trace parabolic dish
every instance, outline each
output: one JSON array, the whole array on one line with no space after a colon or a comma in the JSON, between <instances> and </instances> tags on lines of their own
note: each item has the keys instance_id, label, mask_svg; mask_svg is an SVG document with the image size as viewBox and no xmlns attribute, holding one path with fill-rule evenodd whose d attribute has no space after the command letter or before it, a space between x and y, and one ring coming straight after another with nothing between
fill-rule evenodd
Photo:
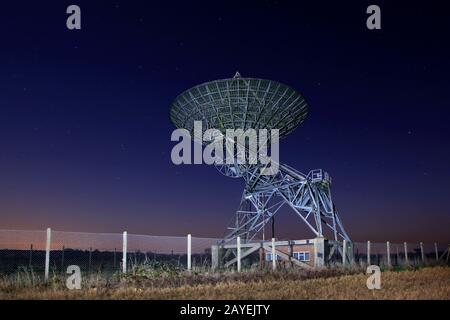
<instances>
[{"instance_id":1,"label":"parabolic dish","mask_svg":"<svg viewBox=\"0 0 450 320\"><path fill-rule=\"evenodd\" d=\"M280 138L285 137L307 118L308 104L302 95L290 86L275 81L252 78L243 78L237 73L234 78L217 80L198 85L180 94L171 105L170 114L171 120L177 128L184 128L193 133L194 121L202 121L204 130L212 128L220 130L224 135L226 129L241 129L246 130L250 128L257 129L279 129Z\"/></svg>"}]
</instances>

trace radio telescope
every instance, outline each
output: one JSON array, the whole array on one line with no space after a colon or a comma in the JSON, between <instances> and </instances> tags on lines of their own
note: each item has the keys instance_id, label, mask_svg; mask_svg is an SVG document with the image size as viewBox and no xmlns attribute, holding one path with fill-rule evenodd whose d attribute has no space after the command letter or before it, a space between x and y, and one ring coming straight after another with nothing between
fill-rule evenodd
<instances>
[{"instance_id":1,"label":"radio telescope","mask_svg":"<svg viewBox=\"0 0 450 320\"><path fill-rule=\"evenodd\" d=\"M275 214L284 206L289 207L306 225L316 237L326 237L327 232L336 240L350 240L344 228L331 196L331 177L321 169L312 170L308 174L304 174L280 162L278 173L274 175L261 175L261 164L249 165L235 163L231 164L216 165L217 169L226 176L245 179L245 187L238 210L235 214L234 221L221 243L233 242L239 235L244 243L265 236L265 226L272 221L272 237L274 232L273 224ZM287 136L305 120L308 112L308 104L303 96L297 91L289 86L275 81L252 78L244 78L237 73L233 78L212 81L198 85L180 94L171 105L170 114L171 120L176 127L187 129L194 138L194 121L202 121L203 130L212 128L220 130L225 136L226 129L279 129L279 139Z\"/></svg>"}]
</instances>

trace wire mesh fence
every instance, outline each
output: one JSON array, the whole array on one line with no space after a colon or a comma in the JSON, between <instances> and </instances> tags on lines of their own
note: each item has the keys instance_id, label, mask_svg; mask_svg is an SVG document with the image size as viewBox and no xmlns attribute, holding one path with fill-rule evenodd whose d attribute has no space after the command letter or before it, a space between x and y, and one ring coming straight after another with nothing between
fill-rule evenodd
<instances>
[{"instance_id":1,"label":"wire mesh fence","mask_svg":"<svg viewBox=\"0 0 450 320\"><path fill-rule=\"evenodd\" d=\"M130 234L106 233L90 233L51 231L49 239L46 231L0 230L0 274L11 274L22 269L31 270L36 273L42 273L46 272L51 274L66 273L68 266L77 265L83 273L102 273L111 274L135 270L141 265L168 265L183 269L190 269L203 271L212 269L212 246L218 244L221 240L214 238L155 236ZM373 264L383 267L430 264L435 263L439 260L448 260L448 245L432 243L392 243L352 242L350 251L353 258L350 262L362 266ZM335 262L339 263L342 259L342 252L334 250ZM314 264L314 250L312 245L308 256L312 265ZM302 250L294 248L292 255L301 254ZM256 259L261 256L256 252ZM291 254L288 249L287 254Z\"/></svg>"},{"instance_id":2,"label":"wire mesh fence","mask_svg":"<svg viewBox=\"0 0 450 320\"><path fill-rule=\"evenodd\" d=\"M414 242L404 243L393 243L387 242L383 243L361 242L354 242L353 247L354 259L356 263L362 266L372 264L384 267L395 266L417 265L432 264L438 262L448 249L447 245L435 243L418 243Z\"/></svg>"},{"instance_id":3,"label":"wire mesh fence","mask_svg":"<svg viewBox=\"0 0 450 320\"><path fill-rule=\"evenodd\" d=\"M11 230L0 230L0 273L4 274L14 272L22 268L34 269L37 272L44 272L45 266L46 231L33 231Z\"/></svg>"},{"instance_id":4,"label":"wire mesh fence","mask_svg":"<svg viewBox=\"0 0 450 320\"><path fill-rule=\"evenodd\" d=\"M145 263L171 265L183 269L187 268L188 243L186 237L154 236L145 235L127 234L125 247L126 255L124 255L124 234L104 233L90 233L51 231L49 251L49 273L65 273L69 265L79 265L81 272L94 273L114 273L132 269ZM12 273L25 268L36 273L45 273L47 231L0 230L0 274ZM192 269L206 269L211 267L211 246L216 244L220 239L192 237L190 242L191 264ZM127 264L124 270L124 258Z\"/></svg>"},{"instance_id":5,"label":"wire mesh fence","mask_svg":"<svg viewBox=\"0 0 450 320\"><path fill-rule=\"evenodd\" d=\"M88 272L113 272L120 271L122 260L122 243L123 239L121 234L98 233L84 233L70 232L52 231L51 238L50 271L55 272L66 272L68 266L73 265L79 266L81 271Z\"/></svg>"},{"instance_id":6,"label":"wire mesh fence","mask_svg":"<svg viewBox=\"0 0 450 320\"><path fill-rule=\"evenodd\" d=\"M188 257L187 247L188 249L187 237L154 236L129 234L128 237L128 260L129 266L134 266L142 264L146 262L157 262L171 265L186 269L188 266ZM200 268L206 268L211 266L211 246L216 244L220 239L210 238L205 238L191 237L191 265L193 269Z\"/></svg>"}]
</instances>

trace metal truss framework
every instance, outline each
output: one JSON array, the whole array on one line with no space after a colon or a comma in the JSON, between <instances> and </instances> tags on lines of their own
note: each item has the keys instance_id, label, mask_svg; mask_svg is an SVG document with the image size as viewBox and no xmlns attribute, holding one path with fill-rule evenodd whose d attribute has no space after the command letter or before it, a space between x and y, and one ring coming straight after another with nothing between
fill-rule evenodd
<instances>
[{"instance_id":1,"label":"metal truss framework","mask_svg":"<svg viewBox=\"0 0 450 320\"><path fill-rule=\"evenodd\" d=\"M263 233L265 225L269 222L282 207L286 205L292 209L310 229L316 237L324 237L326 230L332 233L334 240L350 240L343 226L332 200L330 187L331 179L327 173L320 169L314 170L305 175L286 165L280 165L279 172L274 176L261 175L258 165L251 170L247 167L240 175L245 179L246 185L239 208L236 212L234 226L230 227L230 232L222 239L222 244L228 243L240 236L243 242L250 242ZM227 169L219 168L228 172L239 172L241 168L232 166Z\"/></svg>"}]
</instances>

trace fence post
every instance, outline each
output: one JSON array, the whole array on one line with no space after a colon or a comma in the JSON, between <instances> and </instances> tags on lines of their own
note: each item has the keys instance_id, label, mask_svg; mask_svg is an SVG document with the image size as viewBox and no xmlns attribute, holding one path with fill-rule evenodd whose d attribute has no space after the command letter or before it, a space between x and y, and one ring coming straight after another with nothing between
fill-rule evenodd
<instances>
[{"instance_id":1,"label":"fence post","mask_svg":"<svg viewBox=\"0 0 450 320\"><path fill-rule=\"evenodd\" d=\"M347 241L345 240L343 240L342 258L342 263L344 267L346 265L346 261L347 247Z\"/></svg>"},{"instance_id":2,"label":"fence post","mask_svg":"<svg viewBox=\"0 0 450 320\"><path fill-rule=\"evenodd\" d=\"M368 265L372 264L370 263L371 261L369 260L371 260L370 256L371 242L369 241L367 241L367 263Z\"/></svg>"},{"instance_id":3,"label":"fence post","mask_svg":"<svg viewBox=\"0 0 450 320\"><path fill-rule=\"evenodd\" d=\"M240 272L241 270L241 239L239 235L237 238L237 271Z\"/></svg>"},{"instance_id":4,"label":"fence post","mask_svg":"<svg viewBox=\"0 0 450 320\"><path fill-rule=\"evenodd\" d=\"M434 243L435 253L436 257L436 261L438 261L439 260L438 249L437 243Z\"/></svg>"},{"instance_id":5,"label":"fence post","mask_svg":"<svg viewBox=\"0 0 450 320\"><path fill-rule=\"evenodd\" d=\"M387 248L387 263L388 267L391 267L391 259L390 246L390 242L388 241L386 242Z\"/></svg>"},{"instance_id":6,"label":"fence post","mask_svg":"<svg viewBox=\"0 0 450 320\"><path fill-rule=\"evenodd\" d=\"M406 264L409 264L408 253L407 242L404 242L405 259Z\"/></svg>"},{"instance_id":7,"label":"fence post","mask_svg":"<svg viewBox=\"0 0 450 320\"><path fill-rule=\"evenodd\" d=\"M49 277L49 272L50 258L51 240L51 228L47 228L46 246L45 265L45 281L47 281Z\"/></svg>"},{"instance_id":8,"label":"fence post","mask_svg":"<svg viewBox=\"0 0 450 320\"><path fill-rule=\"evenodd\" d=\"M122 267L122 271L123 273L127 273L127 232L123 232L123 250Z\"/></svg>"},{"instance_id":9,"label":"fence post","mask_svg":"<svg viewBox=\"0 0 450 320\"><path fill-rule=\"evenodd\" d=\"M274 272L276 270L277 262L276 250L275 243L275 238L272 238L272 268Z\"/></svg>"},{"instance_id":10,"label":"fence post","mask_svg":"<svg viewBox=\"0 0 450 320\"><path fill-rule=\"evenodd\" d=\"M192 253L192 239L191 234L188 234L187 239L187 267L188 271L191 271L192 269L191 255Z\"/></svg>"},{"instance_id":11,"label":"fence post","mask_svg":"<svg viewBox=\"0 0 450 320\"><path fill-rule=\"evenodd\" d=\"M425 263L425 258L424 251L423 242L420 242L421 257L422 263Z\"/></svg>"}]
</instances>

